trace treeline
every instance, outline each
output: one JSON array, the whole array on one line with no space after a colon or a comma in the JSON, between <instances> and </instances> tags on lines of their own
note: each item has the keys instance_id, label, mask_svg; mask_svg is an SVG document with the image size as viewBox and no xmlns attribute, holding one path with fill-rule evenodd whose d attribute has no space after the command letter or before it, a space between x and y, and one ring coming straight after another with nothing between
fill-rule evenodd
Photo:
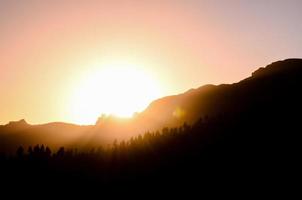
<instances>
[{"instance_id":1,"label":"treeline","mask_svg":"<svg viewBox=\"0 0 302 200\"><path fill-rule=\"evenodd\" d=\"M16 151L15 156L1 156L1 166L6 168L5 172L11 172L8 178L18 175L14 178L29 176L32 178L37 176L37 170L45 176L49 178L57 177L60 173L59 179L72 180L76 177L80 179L91 180L103 183L107 183L142 179L142 177L148 177L152 179L159 176L163 177L172 175L175 172L189 166L193 169L192 162L194 160L199 162L198 158L203 151L201 151L218 139L216 134L212 134L217 128L224 129L223 124L222 117L209 119L205 118L201 119L193 125L184 124L183 126L175 128L164 128L160 131L154 132L148 132L142 135L132 138L127 141L116 141L109 147L104 147L92 148L86 151L80 151L76 149L65 149L63 146L56 151L52 151L48 146L40 145L30 146L27 150L20 146Z\"/></svg>"},{"instance_id":2,"label":"treeline","mask_svg":"<svg viewBox=\"0 0 302 200\"><path fill-rule=\"evenodd\" d=\"M56 152L46 145L42 144L38 144L34 146L30 146L26 150L22 145L16 150L16 154L11 156L2 155L2 160L8 159L6 160L33 161L40 161L60 159L59 160L84 158L98 160L105 162L117 162L123 161L124 163L126 158L129 162L129 158L134 157L137 159L140 155L149 159L167 154L172 154L170 155L181 153L178 151L184 151L187 147L191 146L198 141L196 136L202 136L204 141L207 134L206 133L211 127L211 123L209 123L208 118L201 119L193 125L189 125L185 122L181 127L173 128L164 128L160 131L152 132L147 132L136 137L133 137L126 141L119 141L115 140L112 144L105 147L103 146L89 148L85 148L88 150L78 150L78 148L71 148L67 149L64 147L60 147ZM205 134L198 134L201 130Z\"/></svg>"},{"instance_id":3,"label":"treeline","mask_svg":"<svg viewBox=\"0 0 302 200\"><path fill-rule=\"evenodd\" d=\"M242 180L253 179L267 172L266 177L274 171L265 171L278 161L290 158L288 155L290 151L290 144L285 142L293 139L289 126L295 122L276 116L268 119L264 112L260 117L252 110L243 114L226 114L213 117L203 117L192 125L185 124L176 128L166 128L156 132L148 132L126 141L116 141L109 147L92 148L86 151L80 151L76 149L66 149L62 147L55 151L44 145L37 145L25 149L19 146L15 156L0 156L1 177L8 182L22 179L26 180L37 181L41 179L46 180L58 181L65 184L86 183L97 183L102 185L147 184L166 185L183 184L195 182L207 183L217 180Z\"/></svg>"}]
</instances>

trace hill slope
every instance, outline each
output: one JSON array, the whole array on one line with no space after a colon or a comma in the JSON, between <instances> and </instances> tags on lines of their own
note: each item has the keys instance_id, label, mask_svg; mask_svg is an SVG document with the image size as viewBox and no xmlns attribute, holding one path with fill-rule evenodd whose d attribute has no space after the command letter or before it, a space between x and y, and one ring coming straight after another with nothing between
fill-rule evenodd
<instances>
[{"instance_id":1,"label":"hill slope","mask_svg":"<svg viewBox=\"0 0 302 200\"><path fill-rule=\"evenodd\" d=\"M22 145L26 146L38 143L43 144L47 144L55 148L62 146L77 146L81 148L96 146L109 143L116 139L122 140L141 134L149 130L157 130L167 126L172 127L182 125L184 122L193 123L202 117L209 116L238 116L242 113L249 113L249 119L251 122L266 118L273 125L272 119L278 117L282 119L287 116L293 119L286 123L293 123L299 120L297 116L301 115L301 111L302 67L302 59L287 59L287 60L275 62L252 73L252 76L237 83L220 85L207 85L196 89L192 89L182 94L162 98L151 103L147 109L130 120L124 120L112 118L101 119L96 125L86 126L80 126L71 124L59 123L53 123L41 125L28 125L25 121L13 122L4 126L0 126L0 151L10 151L15 150L17 146Z\"/></svg>"},{"instance_id":2,"label":"hill slope","mask_svg":"<svg viewBox=\"0 0 302 200\"><path fill-rule=\"evenodd\" d=\"M185 121L192 123L196 121L200 117L209 115L211 116L224 113L229 113L242 112L247 109L259 106L264 106L267 108L286 109L286 107L299 106L291 111L296 111L300 107L302 79L302 59L287 59L287 60L275 62L263 68L261 68L252 73L252 76L237 83L220 85L216 86L212 85L207 85L196 89L192 89L182 94L163 98L155 101L145 110L143 114L159 122L166 123L168 122L168 125L176 125ZM178 117L176 112L180 112L181 113Z\"/></svg>"}]
</instances>

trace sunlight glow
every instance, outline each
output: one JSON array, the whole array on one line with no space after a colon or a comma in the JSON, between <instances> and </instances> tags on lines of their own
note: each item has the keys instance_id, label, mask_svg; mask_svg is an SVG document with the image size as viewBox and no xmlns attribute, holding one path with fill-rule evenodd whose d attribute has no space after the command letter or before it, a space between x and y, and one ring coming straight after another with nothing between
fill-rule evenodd
<instances>
[{"instance_id":1,"label":"sunlight glow","mask_svg":"<svg viewBox=\"0 0 302 200\"><path fill-rule=\"evenodd\" d=\"M97 67L89 73L86 76L78 85L75 90L71 100L71 110L74 122L81 124L92 124L96 122L97 118L103 114L110 115L114 115L120 117L131 117L135 112L139 112L146 108L150 102L161 95L160 90L154 78L148 73L144 71L135 64L124 62L113 62L109 63L104 63Z\"/></svg>"}]
</instances>

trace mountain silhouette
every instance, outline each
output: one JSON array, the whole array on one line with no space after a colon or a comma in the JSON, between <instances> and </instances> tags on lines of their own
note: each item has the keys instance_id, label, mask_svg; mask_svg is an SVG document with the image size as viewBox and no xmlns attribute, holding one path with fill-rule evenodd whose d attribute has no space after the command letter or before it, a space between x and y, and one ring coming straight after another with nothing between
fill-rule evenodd
<instances>
[{"instance_id":1,"label":"mountain silhouette","mask_svg":"<svg viewBox=\"0 0 302 200\"><path fill-rule=\"evenodd\" d=\"M26 119L21 119L23 120L15 121L10 121L6 126L7 128L11 128L16 130L20 129L24 129L30 126L29 125L25 120Z\"/></svg>"},{"instance_id":2,"label":"mountain silhouette","mask_svg":"<svg viewBox=\"0 0 302 200\"><path fill-rule=\"evenodd\" d=\"M301 113L302 59L289 59L273 63L264 68L258 69L249 77L237 83L218 85L207 85L196 89L192 89L182 94L162 98L152 102L144 112L138 114L132 119L126 120L112 116L101 116L95 125L83 126L58 122L39 125L28 125L24 119L0 127L0 176L7 187L13 185L15 190L19 192L19 187L29 187L29 191L39 185L49 192L54 182L57 189L69 187L75 189L91 191L91 187L97 187L96 191L111 189L118 192L122 188L129 190L141 187L153 192L159 188L183 191L187 187L191 191L194 186L198 187L198 193L203 194L200 190L209 186L218 191L222 189L232 189L236 192L246 190L255 191L255 185L266 190L269 186L274 189L296 186L300 169L300 153ZM115 139L127 139L127 141L116 141Z\"/></svg>"},{"instance_id":3,"label":"mountain silhouette","mask_svg":"<svg viewBox=\"0 0 302 200\"><path fill-rule=\"evenodd\" d=\"M263 66L251 74L253 75L237 83L232 84L212 85L207 85L196 89L192 89L182 94L162 98L151 103L149 107L142 114L156 121L160 124L174 126L184 122L192 123L196 121L201 117L208 116L214 116L220 114L242 112L253 107L261 107L281 109L286 109L294 106L296 111L300 106L301 98L299 94L301 90L302 80L302 59L287 59L287 60L275 62L263 68ZM183 114L180 116L174 113L180 110Z\"/></svg>"},{"instance_id":4,"label":"mountain silhouette","mask_svg":"<svg viewBox=\"0 0 302 200\"><path fill-rule=\"evenodd\" d=\"M278 116L282 119L286 117L292 117L292 123L299 119L293 116L301 116L301 108L302 64L302 59L287 59L282 61L278 61L257 70L249 77L239 82L231 84L213 85L206 85L196 89L191 89L182 94L166 97L153 101L143 112L138 114L132 119L124 120L110 116L100 118L96 125L85 126L63 123L53 123L38 125L28 125L25 120L15 122L11 122L6 125L0 126L0 152L9 151L15 151L16 147L20 145L27 146L33 144L46 144L57 149L60 146L76 146L80 148L95 146L102 144L108 144L116 139L123 140L150 131L160 130L165 127L176 127L185 123L192 124L202 118L221 116L239 115L241 113L251 113L249 120L252 122L259 120L259 116L271 122L270 118Z\"/></svg>"},{"instance_id":5,"label":"mountain silhouette","mask_svg":"<svg viewBox=\"0 0 302 200\"><path fill-rule=\"evenodd\" d=\"M24 120L10 122L6 125L0 126L0 152L14 152L17 146L22 145L26 147L33 144L46 144L52 147L58 148L60 146L70 144L75 140L82 136L82 134L91 128L93 126L82 126L78 125L59 122L56 122L38 125L30 125Z\"/></svg>"}]
</instances>

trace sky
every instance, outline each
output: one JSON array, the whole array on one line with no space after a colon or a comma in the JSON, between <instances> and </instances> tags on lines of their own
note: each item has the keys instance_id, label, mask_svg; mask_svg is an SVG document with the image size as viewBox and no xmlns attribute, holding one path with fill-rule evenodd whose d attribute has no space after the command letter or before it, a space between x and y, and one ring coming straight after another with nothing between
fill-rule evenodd
<instances>
[{"instance_id":1,"label":"sky","mask_svg":"<svg viewBox=\"0 0 302 200\"><path fill-rule=\"evenodd\" d=\"M207 0L87 0L83 1L77 0L23 0L0 0L0 114L0 124L25 118L29 122L34 124L45 123L55 121L76 122L71 106L75 102L74 97L86 93L77 93L84 79L88 79L97 70L112 66L112 63L127 63L127 66L135 66L152 78L161 90L150 97L155 98L163 96L181 93L191 88L195 88L207 84L233 83L245 78L258 68L279 60L302 56L302 11L302 1L298 0ZM100 91L102 87L94 81L93 93ZM116 84L123 86L123 81ZM99 83L106 86L104 81Z\"/></svg>"}]
</instances>

